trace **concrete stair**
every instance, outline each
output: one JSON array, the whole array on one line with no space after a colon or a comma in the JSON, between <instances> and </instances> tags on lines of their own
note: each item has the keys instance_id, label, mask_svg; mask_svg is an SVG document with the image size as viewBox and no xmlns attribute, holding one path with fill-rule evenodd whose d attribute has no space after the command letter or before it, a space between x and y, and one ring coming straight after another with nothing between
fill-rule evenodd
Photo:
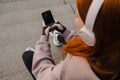
<instances>
[{"instance_id":1,"label":"concrete stair","mask_svg":"<svg viewBox=\"0 0 120 80\"><path fill-rule=\"evenodd\" d=\"M29 0L0 0L0 40L0 80L33 80L31 76L27 70L26 69L24 65L21 57L25 49L25 48L29 46L34 48L34 46L36 42L39 38L40 37L42 24L41 23L42 18L41 17L41 13L46 10L50 9L52 12L55 19L59 21L70 29L77 31L74 27L74 20L75 16L74 14L75 8L74 4L76 3L67 2L62 0L54 0L56 1L50 0L35 0L37 1ZM60 52L61 54L61 48L63 47L55 47L52 42L52 38L50 36L50 40L52 48L51 48L53 53L52 54L55 60L57 64L62 58Z\"/></svg>"},{"instance_id":2,"label":"concrete stair","mask_svg":"<svg viewBox=\"0 0 120 80\"><path fill-rule=\"evenodd\" d=\"M56 1L50 0L42 0L42 3L41 0L34 0L36 1L32 0L25 0L23 1L19 1L7 3L4 3L0 4L0 13L5 13L17 11L24 11L29 9L42 8L49 7L53 6L57 4L58 5L62 5L65 3L61 0L54 0ZM48 4L49 3L51 4Z\"/></svg>"},{"instance_id":3,"label":"concrete stair","mask_svg":"<svg viewBox=\"0 0 120 80\"><path fill-rule=\"evenodd\" d=\"M62 17L63 15L67 15L71 14L72 11L69 5L63 5L61 6L52 7L48 8L43 8L33 9L22 11L17 12L19 11L16 12L3 14L0 15L0 26L8 26L13 25L20 24L28 22L37 20L41 19L41 12L46 11L44 10L49 10L49 8L52 12L55 18L58 17ZM68 10L67 11L69 12L66 12L66 10L67 8Z\"/></svg>"},{"instance_id":4,"label":"concrete stair","mask_svg":"<svg viewBox=\"0 0 120 80\"><path fill-rule=\"evenodd\" d=\"M26 1L24 0L0 0L0 3L6 3L11 2L15 2L18 1L16 2L21 1Z\"/></svg>"},{"instance_id":5,"label":"concrete stair","mask_svg":"<svg viewBox=\"0 0 120 80\"><path fill-rule=\"evenodd\" d=\"M67 4L71 5L72 10L73 8L73 10L75 14L76 8L76 0L64 0L64 3Z\"/></svg>"}]
</instances>

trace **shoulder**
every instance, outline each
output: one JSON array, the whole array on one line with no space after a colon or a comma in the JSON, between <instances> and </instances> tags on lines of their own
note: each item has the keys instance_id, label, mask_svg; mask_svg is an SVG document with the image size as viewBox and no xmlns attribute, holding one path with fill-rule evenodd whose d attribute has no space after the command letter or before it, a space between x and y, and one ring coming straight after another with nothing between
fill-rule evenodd
<instances>
[{"instance_id":1,"label":"shoulder","mask_svg":"<svg viewBox=\"0 0 120 80\"><path fill-rule=\"evenodd\" d=\"M73 56L69 54L69 55L65 58L70 58L68 60L66 59L66 62L64 63L67 63L63 65L66 65L66 69L62 69L66 71L62 71L65 72L65 79L63 80L100 80L98 78L92 70L88 62L85 58L81 57ZM65 68L64 66L63 68Z\"/></svg>"}]
</instances>

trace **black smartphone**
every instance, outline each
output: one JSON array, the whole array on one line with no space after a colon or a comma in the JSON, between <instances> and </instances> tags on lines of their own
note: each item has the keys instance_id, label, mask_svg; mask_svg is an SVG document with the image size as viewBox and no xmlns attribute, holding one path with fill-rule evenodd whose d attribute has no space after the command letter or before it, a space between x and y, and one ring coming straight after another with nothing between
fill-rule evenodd
<instances>
[{"instance_id":1,"label":"black smartphone","mask_svg":"<svg viewBox=\"0 0 120 80\"><path fill-rule=\"evenodd\" d=\"M50 10L49 10L47 11L46 11L42 13L42 17L46 26L50 26L51 25L54 23L55 23L55 21Z\"/></svg>"}]
</instances>

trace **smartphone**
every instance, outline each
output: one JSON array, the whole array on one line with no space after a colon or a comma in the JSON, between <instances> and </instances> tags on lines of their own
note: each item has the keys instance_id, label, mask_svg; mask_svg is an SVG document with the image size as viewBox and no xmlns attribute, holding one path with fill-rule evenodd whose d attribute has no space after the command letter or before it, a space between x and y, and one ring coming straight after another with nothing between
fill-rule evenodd
<instances>
[{"instance_id":1,"label":"smartphone","mask_svg":"<svg viewBox=\"0 0 120 80\"><path fill-rule=\"evenodd\" d=\"M55 21L50 10L43 12L42 15L43 20L46 26L49 26L55 23Z\"/></svg>"}]
</instances>

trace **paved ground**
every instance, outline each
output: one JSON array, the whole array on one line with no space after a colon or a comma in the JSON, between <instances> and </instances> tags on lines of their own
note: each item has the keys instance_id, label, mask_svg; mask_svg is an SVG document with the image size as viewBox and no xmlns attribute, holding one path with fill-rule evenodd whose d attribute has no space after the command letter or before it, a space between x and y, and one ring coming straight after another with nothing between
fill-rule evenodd
<instances>
[{"instance_id":1,"label":"paved ground","mask_svg":"<svg viewBox=\"0 0 120 80\"><path fill-rule=\"evenodd\" d=\"M68 28L76 31L74 27L74 23L75 13L74 15L75 9L75 0L34 0L0 0L0 80L33 80L30 74L29 73L26 69L24 65L21 57L25 49L25 48L29 46L34 48L35 42L39 39L41 31L41 12L42 12L49 9L51 10L55 19L60 21L63 24L68 27ZM53 57L57 63L61 60L62 60L60 53L61 51L61 47L55 47L52 42L52 39L50 39L52 50Z\"/></svg>"}]
</instances>

